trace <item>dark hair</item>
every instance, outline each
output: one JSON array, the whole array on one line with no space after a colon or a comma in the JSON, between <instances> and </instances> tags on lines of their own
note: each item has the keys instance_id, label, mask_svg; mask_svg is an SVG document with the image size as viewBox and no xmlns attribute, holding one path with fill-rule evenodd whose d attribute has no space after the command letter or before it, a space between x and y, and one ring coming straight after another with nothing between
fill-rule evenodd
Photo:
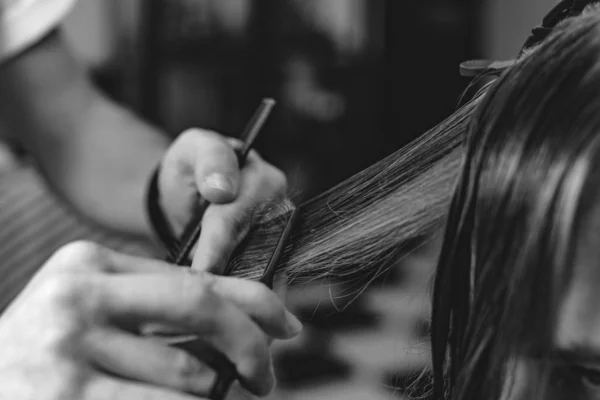
<instances>
[{"instance_id":1,"label":"dark hair","mask_svg":"<svg viewBox=\"0 0 600 400\"><path fill-rule=\"evenodd\" d=\"M600 13L593 7L581 16L563 21L540 46L526 54L493 84L471 120L465 162L452 200L435 281L432 315L432 350L435 399L476 399L497 400L507 395L520 357L533 358L541 361L518 367L526 368L529 381L527 393L514 393L519 398L543 398L548 379L547 356L551 351L558 303L569 281L579 223L588 211L583 205L591 205L598 185L592 182L594 173L599 171L600 111Z\"/></svg>"},{"instance_id":2,"label":"dark hair","mask_svg":"<svg viewBox=\"0 0 600 400\"><path fill-rule=\"evenodd\" d=\"M556 306L568 282L578 226L593 204L595 182L600 183L598 144L600 127L600 18L596 7L579 17L564 21L537 49L529 50L490 87L484 87L474 99L436 127L401 150L300 207L301 216L278 266L292 280L332 276L372 277L407 252L406 244L426 236L447 225L435 281L432 314L432 349L435 399L498 399L509 389L515 366L528 368L532 391L524 397L542 396L548 374L544 363L516 364L520 356L545 359L552 346ZM285 202L258 216L241 252L235 255L229 265L235 275L256 278L261 274L276 244L281 228L293 205ZM465 155L461 144L469 132Z\"/></svg>"}]
</instances>

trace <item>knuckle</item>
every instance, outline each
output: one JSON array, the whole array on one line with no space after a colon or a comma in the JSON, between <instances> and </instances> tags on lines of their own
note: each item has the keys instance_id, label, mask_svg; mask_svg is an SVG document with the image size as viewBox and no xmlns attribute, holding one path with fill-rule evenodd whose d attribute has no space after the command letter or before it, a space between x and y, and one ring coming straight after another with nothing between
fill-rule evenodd
<instances>
[{"instance_id":1,"label":"knuckle","mask_svg":"<svg viewBox=\"0 0 600 400\"><path fill-rule=\"evenodd\" d=\"M251 210L241 210L236 213L231 215L226 219L226 223L228 230L232 237L237 239L244 236L247 232L250 226L252 214Z\"/></svg>"},{"instance_id":2,"label":"knuckle","mask_svg":"<svg viewBox=\"0 0 600 400\"><path fill-rule=\"evenodd\" d=\"M250 287L252 288L251 298L258 304L262 305L262 307L266 307L270 309L276 308L276 305L274 293L266 286L260 283L256 282L251 282L252 284Z\"/></svg>"},{"instance_id":3,"label":"knuckle","mask_svg":"<svg viewBox=\"0 0 600 400\"><path fill-rule=\"evenodd\" d=\"M181 132L181 133L176 140L179 141L184 141L196 138L200 136L204 136L207 132L208 131L199 128L193 127L192 128L188 128Z\"/></svg>"},{"instance_id":4,"label":"knuckle","mask_svg":"<svg viewBox=\"0 0 600 400\"><path fill-rule=\"evenodd\" d=\"M82 275L60 273L48 277L41 283L38 294L39 293L54 304L65 305L72 305L79 304L79 301L84 293L88 292L88 279Z\"/></svg>"},{"instance_id":5,"label":"knuckle","mask_svg":"<svg viewBox=\"0 0 600 400\"><path fill-rule=\"evenodd\" d=\"M102 258L103 251L101 247L93 242L85 241L76 241L67 244L58 249L51 258L53 265L63 268L74 267L83 268L89 268L97 265Z\"/></svg>"},{"instance_id":6,"label":"knuckle","mask_svg":"<svg viewBox=\"0 0 600 400\"><path fill-rule=\"evenodd\" d=\"M217 278L208 272L191 270L184 273L181 282L180 288L184 302L181 306L178 312L180 317L185 319L187 324L195 329L210 330L214 329L216 321L221 317L222 308L224 304L223 300L219 297L214 288L215 282Z\"/></svg>"},{"instance_id":7,"label":"knuckle","mask_svg":"<svg viewBox=\"0 0 600 400\"><path fill-rule=\"evenodd\" d=\"M274 309L273 315L274 315L275 320L278 324L279 326L284 327L284 330L287 330L288 323L288 319L287 312L285 307L281 302L277 302L277 306Z\"/></svg>"},{"instance_id":8,"label":"knuckle","mask_svg":"<svg viewBox=\"0 0 600 400\"><path fill-rule=\"evenodd\" d=\"M267 341L267 337L257 327L256 332L253 336L252 334L252 339L248 348L250 358L254 359L258 361L261 366L265 361L269 361L270 357L269 350L269 345Z\"/></svg>"},{"instance_id":9,"label":"knuckle","mask_svg":"<svg viewBox=\"0 0 600 400\"><path fill-rule=\"evenodd\" d=\"M203 372L206 372L207 368L195 358L185 352L182 351L177 353L174 360L175 384L178 387L188 388L194 386L194 383Z\"/></svg>"},{"instance_id":10,"label":"knuckle","mask_svg":"<svg viewBox=\"0 0 600 400\"><path fill-rule=\"evenodd\" d=\"M257 283L251 298L255 299L257 306L262 312L263 318L275 324L285 326L287 318L285 308L282 303L277 297L275 293L263 284Z\"/></svg>"},{"instance_id":11,"label":"knuckle","mask_svg":"<svg viewBox=\"0 0 600 400\"><path fill-rule=\"evenodd\" d=\"M248 380L256 382L255 389L258 395L266 395L272 390L271 371L271 357L266 336L257 332L248 343L246 350L238 366L238 370L241 376L246 377Z\"/></svg>"},{"instance_id":12,"label":"knuckle","mask_svg":"<svg viewBox=\"0 0 600 400\"><path fill-rule=\"evenodd\" d=\"M55 313L65 312L74 323L79 323L81 318L92 318L101 299L101 292L95 282L94 277L82 274L74 274L60 273L48 276L40 282L37 293ZM81 310L88 310L82 314Z\"/></svg>"},{"instance_id":13,"label":"knuckle","mask_svg":"<svg viewBox=\"0 0 600 400\"><path fill-rule=\"evenodd\" d=\"M77 325L73 323L73 320L69 320L69 323L55 324L47 326L43 333L40 333L38 340L39 340L38 349L45 354L50 356L54 360L64 358L63 356L67 354L73 350L74 345L81 330Z\"/></svg>"},{"instance_id":14,"label":"knuckle","mask_svg":"<svg viewBox=\"0 0 600 400\"><path fill-rule=\"evenodd\" d=\"M197 306L208 307L215 306L216 298L213 287L214 286L216 277L208 272L192 270L191 268L185 270L182 275L181 284L181 290L185 297L190 299L193 307L199 307Z\"/></svg>"},{"instance_id":15,"label":"knuckle","mask_svg":"<svg viewBox=\"0 0 600 400\"><path fill-rule=\"evenodd\" d=\"M184 130L179 136L176 141L186 145L195 142L199 140L206 140L208 139L213 140L217 140L221 141L222 139L221 135L213 131L195 127Z\"/></svg>"},{"instance_id":16,"label":"knuckle","mask_svg":"<svg viewBox=\"0 0 600 400\"><path fill-rule=\"evenodd\" d=\"M58 275L45 279L38 288L37 295L42 296L37 299L44 303L43 311L38 318L45 320L45 330L39 333L39 343L45 348L58 355L71 354L74 348L78 346L80 340L85 336L85 332L89 329L94 319L94 313L87 310L84 304L90 301L88 282L84 277L72 275Z\"/></svg>"},{"instance_id":17,"label":"knuckle","mask_svg":"<svg viewBox=\"0 0 600 400\"><path fill-rule=\"evenodd\" d=\"M246 355L247 359L251 361L250 365L255 367L254 370L258 370L265 366L265 362L268 366L268 361L270 357L269 352L267 340L265 335L257 329L254 335L252 335L247 347L247 351Z\"/></svg>"}]
</instances>

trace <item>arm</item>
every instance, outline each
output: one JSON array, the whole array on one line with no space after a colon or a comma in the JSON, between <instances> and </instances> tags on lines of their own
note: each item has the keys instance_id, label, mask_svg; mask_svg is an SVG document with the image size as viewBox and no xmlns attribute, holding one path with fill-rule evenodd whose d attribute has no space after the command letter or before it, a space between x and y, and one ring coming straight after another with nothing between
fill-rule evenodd
<instances>
[{"instance_id":1,"label":"arm","mask_svg":"<svg viewBox=\"0 0 600 400\"><path fill-rule=\"evenodd\" d=\"M244 168L240 172L232 145L219 134L199 129L192 129L182 134L170 145L164 135L100 94L90 82L81 66L70 53L60 33L54 32L39 43L0 68L0 130L9 132L32 153L52 187L68 202L89 218L106 227L122 232L151 239L154 235L147 217L145 199L149 177L158 162L162 160L158 182L161 204L176 234L180 234L197 204L198 194L211 203L202 221L203 232L199 240L194 260L194 268L220 271L249 228L251 212L259 202L281 198L286 192L286 179L282 172L262 159L256 152L251 152Z\"/></svg>"},{"instance_id":2,"label":"arm","mask_svg":"<svg viewBox=\"0 0 600 400\"><path fill-rule=\"evenodd\" d=\"M274 383L272 361L268 345L271 338L290 339L300 332L302 325L266 286L257 282L208 274L191 274L189 270L172 266L159 261L123 255L90 243L79 242L64 246L49 259L0 319L0 398L15 400L92 400L198 400L209 395L214 379L213 369L205 362L211 354L202 349L188 349L142 334L151 323L177 327L184 336L198 338L230 360L235 367L240 384L253 394L265 396L272 390Z\"/></svg>"},{"instance_id":3,"label":"arm","mask_svg":"<svg viewBox=\"0 0 600 400\"><path fill-rule=\"evenodd\" d=\"M148 177L165 152L169 144L166 136L105 97L91 84L83 68L72 55L59 31L55 31L39 43L0 69L0 131L5 131L30 151L53 188L83 214L106 227L126 233L147 237L152 236L144 205L144 199Z\"/></svg>"}]
</instances>

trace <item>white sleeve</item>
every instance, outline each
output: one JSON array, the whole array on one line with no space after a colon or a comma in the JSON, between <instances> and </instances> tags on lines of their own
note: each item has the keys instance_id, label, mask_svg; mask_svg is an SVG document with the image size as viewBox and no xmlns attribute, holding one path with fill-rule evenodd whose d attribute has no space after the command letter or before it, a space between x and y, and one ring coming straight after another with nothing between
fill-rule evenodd
<instances>
[{"instance_id":1,"label":"white sleeve","mask_svg":"<svg viewBox=\"0 0 600 400\"><path fill-rule=\"evenodd\" d=\"M75 4L76 0L0 0L0 64L5 60L14 55L24 50L39 40L57 26L64 18Z\"/></svg>"}]
</instances>

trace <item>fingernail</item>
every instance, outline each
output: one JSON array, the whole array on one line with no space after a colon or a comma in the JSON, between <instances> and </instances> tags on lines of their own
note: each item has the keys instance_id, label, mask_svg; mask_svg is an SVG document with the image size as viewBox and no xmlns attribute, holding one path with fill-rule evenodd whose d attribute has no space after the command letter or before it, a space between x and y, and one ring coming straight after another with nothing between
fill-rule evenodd
<instances>
[{"instance_id":1,"label":"fingernail","mask_svg":"<svg viewBox=\"0 0 600 400\"><path fill-rule=\"evenodd\" d=\"M295 336L300 333L303 327L303 325L297 317L295 316L290 312L286 310L286 315L288 326L289 331L291 335Z\"/></svg>"},{"instance_id":2,"label":"fingernail","mask_svg":"<svg viewBox=\"0 0 600 400\"><path fill-rule=\"evenodd\" d=\"M204 183L207 186L211 188L226 192L234 192L234 186L232 180L228 178L224 175L220 173L212 173L205 178Z\"/></svg>"}]
</instances>

